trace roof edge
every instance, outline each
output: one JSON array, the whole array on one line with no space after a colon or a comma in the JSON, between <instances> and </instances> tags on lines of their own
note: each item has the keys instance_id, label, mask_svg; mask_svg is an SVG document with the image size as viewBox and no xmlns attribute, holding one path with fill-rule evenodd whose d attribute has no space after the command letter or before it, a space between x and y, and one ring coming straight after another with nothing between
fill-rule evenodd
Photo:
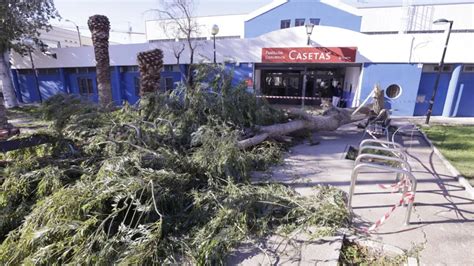
<instances>
[{"instance_id":1,"label":"roof edge","mask_svg":"<svg viewBox=\"0 0 474 266\"><path fill-rule=\"evenodd\" d=\"M289 0L275 0L270 3L261 7L254 11L248 14L246 18L245 17L244 22L246 22L269 11L273 9L289 2Z\"/></svg>"},{"instance_id":2,"label":"roof edge","mask_svg":"<svg viewBox=\"0 0 474 266\"><path fill-rule=\"evenodd\" d=\"M339 0L320 0L321 3L331 6L344 11L352 14L358 16L362 16L358 8L355 7L345 3Z\"/></svg>"}]
</instances>

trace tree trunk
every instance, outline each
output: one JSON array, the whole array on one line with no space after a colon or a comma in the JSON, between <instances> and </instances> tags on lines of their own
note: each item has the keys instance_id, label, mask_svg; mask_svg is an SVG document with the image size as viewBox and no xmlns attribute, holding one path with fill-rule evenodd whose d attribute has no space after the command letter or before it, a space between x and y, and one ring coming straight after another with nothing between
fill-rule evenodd
<instances>
[{"instance_id":1,"label":"tree trunk","mask_svg":"<svg viewBox=\"0 0 474 266\"><path fill-rule=\"evenodd\" d=\"M3 128L7 127L8 121L7 115L6 113L6 109L4 105L4 101L3 94L4 93L0 92L0 129Z\"/></svg>"},{"instance_id":2,"label":"tree trunk","mask_svg":"<svg viewBox=\"0 0 474 266\"><path fill-rule=\"evenodd\" d=\"M2 106L9 108L18 106L18 104L15 92L12 81L10 63L9 59L10 55L8 50L0 52L0 86L3 93L2 102Z\"/></svg>"},{"instance_id":3,"label":"tree trunk","mask_svg":"<svg viewBox=\"0 0 474 266\"><path fill-rule=\"evenodd\" d=\"M112 103L112 95L111 86L110 69L109 46L109 41L110 23L107 17L102 15L94 15L89 18L88 23L89 28L92 34L92 39L94 48L96 63L96 67L98 87L99 102L102 107L109 107Z\"/></svg>"},{"instance_id":4,"label":"tree trunk","mask_svg":"<svg viewBox=\"0 0 474 266\"><path fill-rule=\"evenodd\" d=\"M301 110L295 109L289 110L290 113L300 116L301 120L296 120L281 124L274 124L274 125L258 127L258 135L238 142L238 148L245 149L258 144L271 137L281 136L305 129L315 131L333 131L343 125L363 119L367 117L368 110L365 109L357 115L350 115L355 109L345 109L333 107L325 112L322 116L314 116Z\"/></svg>"},{"instance_id":5,"label":"tree trunk","mask_svg":"<svg viewBox=\"0 0 474 266\"><path fill-rule=\"evenodd\" d=\"M143 96L148 93L160 91L160 83L161 73L163 66L163 52L159 49L155 49L150 51L140 52L137 56L138 65L140 73L140 96Z\"/></svg>"},{"instance_id":6,"label":"tree trunk","mask_svg":"<svg viewBox=\"0 0 474 266\"><path fill-rule=\"evenodd\" d=\"M378 114L385 108L384 105L384 90L382 90L380 89L380 85L377 84L374 89L374 100L373 109L376 114Z\"/></svg>"}]
</instances>

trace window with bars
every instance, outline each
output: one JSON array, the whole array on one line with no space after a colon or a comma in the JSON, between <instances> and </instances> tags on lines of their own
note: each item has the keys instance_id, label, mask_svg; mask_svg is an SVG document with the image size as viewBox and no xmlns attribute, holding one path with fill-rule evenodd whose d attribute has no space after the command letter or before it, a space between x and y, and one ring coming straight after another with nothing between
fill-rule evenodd
<instances>
[{"instance_id":1,"label":"window with bars","mask_svg":"<svg viewBox=\"0 0 474 266\"><path fill-rule=\"evenodd\" d=\"M77 79L79 88L79 93L82 95L90 95L94 93L93 84L93 80L90 78L80 77Z\"/></svg>"}]
</instances>

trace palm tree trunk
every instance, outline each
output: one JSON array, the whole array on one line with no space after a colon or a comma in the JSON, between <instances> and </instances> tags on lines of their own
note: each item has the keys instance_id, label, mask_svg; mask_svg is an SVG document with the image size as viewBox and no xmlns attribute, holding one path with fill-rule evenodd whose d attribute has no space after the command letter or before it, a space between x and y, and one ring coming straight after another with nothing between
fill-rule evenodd
<instances>
[{"instance_id":1,"label":"palm tree trunk","mask_svg":"<svg viewBox=\"0 0 474 266\"><path fill-rule=\"evenodd\" d=\"M99 102L102 107L110 107L112 100L111 82L110 75L110 68L109 45L109 41L110 23L107 17L102 15L94 15L89 18L88 23L89 28L92 34L92 39L94 47L95 56L96 62L96 67L98 87Z\"/></svg>"},{"instance_id":2,"label":"palm tree trunk","mask_svg":"<svg viewBox=\"0 0 474 266\"><path fill-rule=\"evenodd\" d=\"M237 146L241 149L245 149L256 145L264 141L268 138L282 136L302 130L321 131L333 131L345 124L361 120L366 118L369 111L368 107L363 108L359 113L361 114L352 115L353 109L331 107L331 109L325 111L323 115L318 116L314 116L302 110L295 109L287 110L291 113L300 117L300 119L291 121L286 123L270 125L268 126L257 127L258 131L258 134L250 138L239 141Z\"/></svg>"},{"instance_id":3,"label":"palm tree trunk","mask_svg":"<svg viewBox=\"0 0 474 266\"><path fill-rule=\"evenodd\" d=\"M140 96L143 96L148 93L156 92L160 90L160 85L161 71L163 67L163 52L159 49L155 49L150 51L140 52L137 56L138 65L140 73Z\"/></svg>"},{"instance_id":4,"label":"palm tree trunk","mask_svg":"<svg viewBox=\"0 0 474 266\"><path fill-rule=\"evenodd\" d=\"M6 105L7 108L10 108L18 106L18 104L15 92L13 85L10 71L11 71L9 59L9 51L5 50L0 52L0 86L3 94L2 101L2 106Z\"/></svg>"},{"instance_id":5,"label":"palm tree trunk","mask_svg":"<svg viewBox=\"0 0 474 266\"><path fill-rule=\"evenodd\" d=\"M6 107L5 109L4 102L3 93L0 92L0 129L7 127L8 121L6 111Z\"/></svg>"}]
</instances>

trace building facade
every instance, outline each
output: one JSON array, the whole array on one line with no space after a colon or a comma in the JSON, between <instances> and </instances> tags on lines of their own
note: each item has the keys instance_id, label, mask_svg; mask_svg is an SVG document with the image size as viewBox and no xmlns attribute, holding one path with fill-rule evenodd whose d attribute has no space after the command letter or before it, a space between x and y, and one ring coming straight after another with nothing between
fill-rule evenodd
<instances>
[{"instance_id":1,"label":"building facade","mask_svg":"<svg viewBox=\"0 0 474 266\"><path fill-rule=\"evenodd\" d=\"M50 48L58 48L77 47L81 45L86 46L92 46L92 38L81 35L75 30L71 30L65 29L58 27L53 26L50 31L42 31L40 35L40 40ZM79 40L80 37L80 42Z\"/></svg>"},{"instance_id":2,"label":"building facade","mask_svg":"<svg viewBox=\"0 0 474 266\"><path fill-rule=\"evenodd\" d=\"M390 7L400 9L400 31L393 31L388 25L386 30L380 30L379 25L367 26L366 18L376 20L363 12L368 12L347 5L334 6L334 1L277 0L265 9L257 10L243 22L243 38L220 39L216 42L217 61L234 70L234 80L245 82L249 88L271 101L285 104L319 104L321 99L334 95L334 88L340 85L346 106L356 106L367 97L377 83L386 93L387 106L394 115L426 115L447 33L441 28L424 29L421 27L407 30L404 12L410 9L407 6ZM459 21L460 28L452 33L445 60L446 64L441 73L440 86L435 101L433 115L474 116L474 106L470 103L474 99L474 33L469 30L473 25ZM80 94L97 101L97 92L93 47L63 48L53 50L57 54L57 59L34 53L35 64L39 70L39 88L43 99L60 92ZM134 104L138 98L138 69L136 68L136 56L138 52L158 48L164 51L164 63L161 88L172 89L182 79L182 73L189 62L189 51L186 48L181 56L179 66L173 52L182 42L166 41L110 46L113 100L120 105L124 100ZM39 99L29 59L18 55L13 56L15 69L13 71L18 98L24 102L33 102ZM199 42L194 61L207 63L213 60L213 41L203 38L194 41ZM303 25L320 19L309 37ZM462 21L472 19L470 16L457 16L453 19L455 26L459 19ZM474 6L474 4L463 4L463 9ZM458 9L461 5L451 4Z\"/></svg>"}]
</instances>

